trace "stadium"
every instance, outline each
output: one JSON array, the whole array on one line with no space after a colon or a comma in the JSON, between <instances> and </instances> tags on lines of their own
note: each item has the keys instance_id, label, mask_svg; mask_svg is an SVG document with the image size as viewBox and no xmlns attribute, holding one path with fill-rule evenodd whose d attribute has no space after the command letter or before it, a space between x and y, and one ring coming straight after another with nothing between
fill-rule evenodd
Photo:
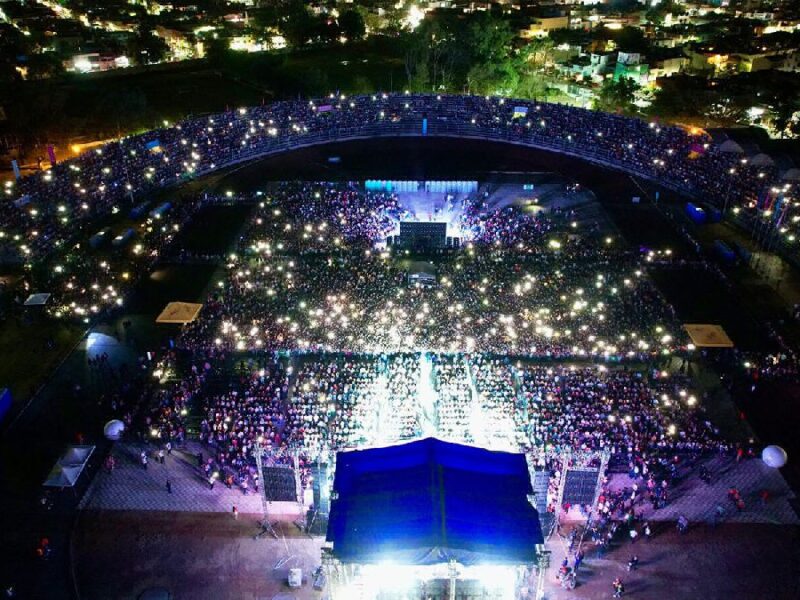
<instances>
[{"instance_id":1,"label":"stadium","mask_svg":"<svg viewBox=\"0 0 800 600\"><path fill-rule=\"evenodd\" d=\"M87 597L134 596L161 587L180 597L485 599L595 597L648 588L627 547L660 531L669 544L721 524L758 536L767 523L797 527L793 491L781 475L787 452L755 434L738 403L738 390L788 389L796 375L794 355L779 334L746 319L730 279L754 245L796 261L797 172L747 155L704 131L541 102L489 97L380 93L278 102L193 119L117 140L5 186L0 251L26 295L20 302L31 325L61 323L84 331L74 363L87 371L87 383L73 392L82 438L49 458L43 500L76 517L70 532L71 583ZM223 573L224 586L202 574L203 550L182 559L183 578L153 567L115 573L112 561L142 565L182 514L233 516L225 527L250 527L235 550L259 565L245 576L227 559L207 569ZM771 598L792 597L784 567L772 558L790 542L764 528L767 567L743 590L768 590ZM675 563L688 587L672 582L674 570L650 586L654 598L714 596L684 564ZM157 522L122 555L102 529L130 517L130 529ZM748 244L704 239L700 221L731 220Z\"/></svg>"}]
</instances>

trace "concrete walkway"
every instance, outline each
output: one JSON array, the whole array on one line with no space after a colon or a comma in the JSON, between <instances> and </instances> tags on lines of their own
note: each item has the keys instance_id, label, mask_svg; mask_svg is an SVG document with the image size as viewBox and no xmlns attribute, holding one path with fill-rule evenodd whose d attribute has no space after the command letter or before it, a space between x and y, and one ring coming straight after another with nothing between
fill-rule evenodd
<instances>
[{"instance_id":1,"label":"concrete walkway","mask_svg":"<svg viewBox=\"0 0 800 600\"><path fill-rule=\"evenodd\" d=\"M716 506L721 505L725 510L724 521L734 523L759 523L791 525L800 524L800 519L789 502L796 497L778 470L767 466L759 459L753 459L737 464L732 457L710 459L704 463L712 474L711 484L705 484L695 473L684 477L670 491L668 506L655 511L647 501L637 505L636 511L647 521L675 521L682 514L691 522L711 522ZM727 496L731 486L738 489L745 504L745 509L739 512ZM614 475L611 481L611 489L631 488L632 482L627 475ZM760 495L762 490L769 491L769 500L763 504Z\"/></svg>"},{"instance_id":2,"label":"concrete walkway","mask_svg":"<svg viewBox=\"0 0 800 600\"><path fill-rule=\"evenodd\" d=\"M117 444L113 451L117 465L111 475L103 469L99 472L81 502L80 509L87 509L193 512L231 512L234 505L240 513L262 514L262 505L259 494L251 490L246 496L237 485L229 489L219 480L211 490L197 465L196 454L202 451L205 457L209 455L198 442L189 442L185 449L173 451L172 455L166 456L164 465L159 463L152 445L148 450L148 468L144 469L140 462L140 453L146 446L138 444ZM172 492L166 490L166 480L171 482ZM273 503L276 510L286 503Z\"/></svg>"}]
</instances>

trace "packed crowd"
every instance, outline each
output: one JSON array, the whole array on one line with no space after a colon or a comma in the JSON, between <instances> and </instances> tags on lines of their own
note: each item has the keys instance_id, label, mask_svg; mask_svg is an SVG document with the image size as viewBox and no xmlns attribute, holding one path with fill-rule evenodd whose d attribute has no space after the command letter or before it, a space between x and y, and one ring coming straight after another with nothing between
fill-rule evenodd
<instances>
[{"instance_id":1,"label":"packed crowd","mask_svg":"<svg viewBox=\"0 0 800 600\"><path fill-rule=\"evenodd\" d=\"M419 405L418 391L420 382L420 369L419 354L401 354L391 356L386 359L387 375L387 389L386 396L388 403L388 409L385 422L388 426L389 435L383 437L406 439L420 436L422 417Z\"/></svg>"},{"instance_id":2,"label":"packed crowd","mask_svg":"<svg viewBox=\"0 0 800 600\"><path fill-rule=\"evenodd\" d=\"M273 354L257 368L230 368L225 353L210 353L204 359L195 361L190 370L191 374L161 388L154 394L151 408L144 421L147 437L158 443L180 444L185 438L190 409L200 410L199 437L210 453L198 458L198 466L211 487L219 480L230 487L237 485L245 492L257 489L259 484L254 452L263 450L265 465L293 466L298 458L303 486L309 483L309 465L314 458L329 456L329 452L384 440L406 439L420 435L415 395L419 356L305 356L295 370L290 361Z\"/></svg>"},{"instance_id":3,"label":"packed crowd","mask_svg":"<svg viewBox=\"0 0 800 600\"><path fill-rule=\"evenodd\" d=\"M644 475L667 464L677 454L697 454L719 450L721 442L718 432L708 421L701 418L699 398L689 392L690 380L680 375L663 377L657 372L647 373L591 367L541 366L527 366L518 370L521 396L526 404L525 437L532 446L576 449L585 452L609 451L612 462L629 468L631 473Z\"/></svg>"},{"instance_id":4,"label":"packed crowd","mask_svg":"<svg viewBox=\"0 0 800 600\"><path fill-rule=\"evenodd\" d=\"M289 408L292 430L292 440L318 451L331 447L336 448L352 447L373 437L377 426L378 408L377 404L379 369L378 361L373 358L345 358L340 361L307 360L297 373Z\"/></svg>"},{"instance_id":5,"label":"packed crowd","mask_svg":"<svg viewBox=\"0 0 800 600\"><path fill-rule=\"evenodd\" d=\"M517 396L512 372L506 359L476 355L470 359L470 367L484 421L483 425L485 438L484 443L497 443L514 446L518 444L517 435L517 425L520 417L517 413Z\"/></svg>"},{"instance_id":6,"label":"packed crowd","mask_svg":"<svg viewBox=\"0 0 800 600\"><path fill-rule=\"evenodd\" d=\"M438 395L437 410L437 418L438 432L443 438L461 440L467 442L474 442L472 431L474 427L473 421L479 417L478 408L474 402L467 370L467 364L462 356L436 356L433 373L436 384L435 388Z\"/></svg>"},{"instance_id":7,"label":"packed crowd","mask_svg":"<svg viewBox=\"0 0 800 600\"><path fill-rule=\"evenodd\" d=\"M271 464L291 464L296 454L303 465L342 449L432 435L452 440L532 452L534 456L544 457L555 481L564 468L563 457L599 467L600 452L610 453L610 466L642 481L642 492L658 503L666 500L667 486L677 466L706 454L730 449L713 425L705 419L701 401L691 392L688 379L680 375L593 366L551 366L518 363L485 355L363 355L329 354L280 358L274 354L259 368L225 377L224 358L199 362L184 379L164 387L146 421L152 438L177 444L185 437L187 414L193 407L201 406L200 439L209 449L208 459L199 463L207 476L254 484L254 451L262 448ZM430 418L420 397L421 363L431 360L435 411L431 430L423 431Z\"/></svg>"},{"instance_id":8,"label":"packed crowd","mask_svg":"<svg viewBox=\"0 0 800 600\"><path fill-rule=\"evenodd\" d=\"M51 316L58 318L71 318L88 322L94 317L106 316L120 309L137 281L171 252L180 233L202 207L228 200L220 197L206 196L173 204L168 202L148 211L145 204L130 214L128 223L123 227L106 227L98 230L88 239L53 255L50 261L34 262L17 287L22 293L17 299L24 302L26 293L43 292L51 294L46 309Z\"/></svg>"},{"instance_id":9,"label":"packed crowd","mask_svg":"<svg viewBox=\"0 0 800 600\"><path fill-rule=\"evenodd\" d=\"M338 97L315 101L286 101L193 119L140 135L122 138L48 170L5 185L7 200L0 212L2 255L30 262L87 234L91 222L114 211L129 208L138 196L239 161L320 139L340 138L369 132L378 135L420 130L423 117L427 119L429 133L450 132L495 138L560 149L608 162L712 201L770 215L781 213L774 226L788 230L798 216L791 202L778 201L790 192L791 183L782 181L774 167L755 167L739 155L722 152L706 134L623 116L546 103L507 100L497 97L378 94L370 96Z\"/></svg>"},{"instance_id":10,"label":"packed crowd","mask_svg":"<svg viewBox=\"0 0 800 600\"><path fill-rule=\"evenodd\" d=\"M221 477L227 484L229 476L240 485L254 476L254 449L259 448L269 449L273 461L284 464L289 463L291 458L288 452L288 439L292 436L297 416L291 411L286 409L285 402L288 391L288 376L283 364L278 360L272 360L265 368L235 377L220 390L207 390L203 397L203 416L200 426L200 438L214 453L205 461L199 461L211 486L215 477Z\"/></svg>"},{"instance_id":11,"label":"packed crowd","mask_svg":"<svg viewBox=\"0 0 800 600\"><path fill-rule=\"evenodd\" d=\"M589 229L584 233L568 212L531 213L515 207L497 212L483 210L478 199L465 210L465 220L478 239L437 261L434 287L409 283L415 267L389 248L375 248L401 211L396 199L384 193L363 192L344 184L284 184L264 197L240 240L238 251L227 258L228 278L210 295L201 317L182 338L187 348L219 347L240 350L267 348L304 351L403 352L422 348L437 352L468 352L477 348L507 354L564 357L640 358L682 347L684 340L675 314L641 270L639 257Z\"/></svg>"}]
</instances>

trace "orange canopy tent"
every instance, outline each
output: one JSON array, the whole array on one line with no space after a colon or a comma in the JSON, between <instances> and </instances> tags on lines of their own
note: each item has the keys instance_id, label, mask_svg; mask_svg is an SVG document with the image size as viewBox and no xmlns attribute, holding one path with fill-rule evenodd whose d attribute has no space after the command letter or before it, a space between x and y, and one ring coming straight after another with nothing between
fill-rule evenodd
<instances>
[{"instance_id":1,"label":"orange canopy tent","mask_svg":"<svg viewBox=\"0 0 800 600\"><path fill-rule=\"evenodd\" d=\"M730 348L734 347L734 343L721 326L712 324L684 324L684 329L686 330L695 346L701 348Z\"/></svg>"},{"instance_id":2,"label":"orange canopy tent","mask_svg":"<svg viewBox=\"0 0 800 600\"><path fill-rule=\"evenodd\" d=\"M157 323L170 324L183 324L190 323L196 319L203 305L201 304L181 302L170 302L159 315L156 320Z\"/></svg>"}]
</instances>

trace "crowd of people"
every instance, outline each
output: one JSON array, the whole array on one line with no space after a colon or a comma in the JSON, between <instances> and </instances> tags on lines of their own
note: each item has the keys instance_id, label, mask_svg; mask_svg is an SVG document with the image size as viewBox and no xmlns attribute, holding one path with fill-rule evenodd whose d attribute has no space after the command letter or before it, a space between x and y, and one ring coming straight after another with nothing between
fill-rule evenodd
<instances>
[{"instance_id":1,"label":"crowd of people","mask_svg":"<svg viewBox=\"0 0 800 600\"><path fill-rule=\"evenodd\" d=\"M397 224L398 202L390 194L359 191L350 184L285 184L263 196L240 240L237 251L227 258L227 278L209 296L202 316L183 337L186 348L217 346L240 351L270 348L295 351L404 352L423 348L436 352L467 352L480 349L499 353L554 357L641 358L686 347L676 315L642 271L642 258L587 226L584 232L568 211L531 213L515 206L496 212L481 207L481 197L465 210L465 230L477 232L477 240L438 258L432 286L411 282L416 265L403 260L403 254L381 245L384 233ZM312 198L308 206L297 198Z\"/></svg>"},{"instance_id":2,"label":"crowd of people","mask_svg":"<svg viewBox=\"0 0 800 600\"><path fill-rule=\"evenodd\" d=\"M445 356L436 356L433 373L438 400L436 404L438 431L443 438L461 440L465 442L475 442L472 433L474 427L473 421L479 418L478 407L474 401L467 369L467 364L462 356Z\"/></svg>"},{"instance_id":3,"label":"crowd of people","mask_svg":"<svg viewBox=\"0 0 800 600\"><path fill-rule=\"evenodd\" d=\"M240 485L255 476L254 450L258 448L268 449L273 460L282 464L290 462L287 439L291 434L295 416L291 411L286 410L285 401L288 391L288 376L284 365L278 360L274 360L264 367L251 373L240 373L225 381L218 389L207 390L203 395L203 410L200 428L200 440L213 451L205 462L198 461L212 486L216 472L225 482L230 477ZM249 489L247 483L243 489Z\"/></svg>"},{"instance_id":4,"label":"crowd of people","mask_svg":"<svg viewBox=\"0 0 800 600\"><path fill-rule=\"evenodd\" d=\"M517 437L519 419L521 415L517 411L517 397L513 373L509 367L508 359L502 359L481 354L471 357L470 368L475 385L479 405L485 420L482 425L485 430L485 443L498 443L511 446L518 445L520 441Z\"/></svg>"},{"instance_id":5,"label":"crowd of people","mask_svg":"<svg viewBox=\"0 0 800 600\"><path fill-rule=\"evenodd\" d=\"M650 501L657 509L669 500L671 480L684 460L729 448L702 411L703 399L692 393L688 377L628 367L626 361L647 364L691 349L676 315L646 274L646 258L564 209L490 208L478 193L461 199L463 246L439 253L428 284L411 282L419 266L384 242L403 219L413 218L394 193L363 190L358 184L293 182L234 199L254 207L234 251L223 258L226 274L209 295L198 319L182 330L162 369L176 371L165 385L140 385L149 401L139 433L168 449L188 438L190 417L199 417L198 436L205 450L197 456L197 467L212 489L218 481L247 493L261 485L254 457L263 450L266 464L298 466L301 487L309 486L311 462L338 450L433 435L456 441L515 449L544 456L555 481L566 468L563 457L586 455L594 467L603 452L640 487L622 494L605 489L599 504L598 541L614 532L616 519L635 519L635 502ZM623 117L556 105L467 96L447 97L399 94L284 102L197 119L121 140L4 188L9 201L0 208L0 258L26 263L25 288L53 290L52 314L87 319L121 306L133 283L167 253L183 258L173 247L177 235L205 204L226 199L204 197L133 217L135 244L122 237L117 252L96 251L96 223L105 216L135 209L136 196L251 157L320 138L414 130L426 117L430 133L457 131L562 149L612 163L721 204L731 199L742 210L778 211L765 197L779 189L774 169L759 170L715 147L704 134ZM743 362L752 381L797 376L797 361L792 355ZM131 426L140 412L129 389L109 393L104 401ZM90 365L99 380L116 377L100 355ZM261 357L257 368L231 368L241 352ZM794 222L787 202L776 228ZM189 367L177 368L177 354L190 357Z\"/></svg>"},{"instance_id":6,"label":"crowd of people","mask_svg":"<svg viewBox=\"0 0 800 600\"><path fill-rule=\"evenodd\" d=\"M384 437L392 438L392 432L401 439L407 439L420 436L422 430L423 414L420 408L419 388L420 384L420 362L418 354L398 354L386 358L387 380L386 396L388 403L388 409L386 419L389 435Z\"/></svg>"},{"instance_id":7,"label":"crowd of people","mask_svg":"<svg viewBox=\"0 0 800 600\"><path fill-rule=\"evenodd\" d=\"M208 460L198 462L206 477L249 483L250 490L258 485L255 475L255 451L264 451L265 460L290 465L296 455L304 466L317 459L330 460L334 451L431 435L463 443L477 443L532 453L534 462L543 458L555 481L567 466L600 466L599 454L608 452L610 468L627 472L633 481L641 481L643 498L647 493L657 508L666 501L667 487L678 467L710 453L724 452L731 449L704 415L701 401L690 390L690 382L684 375L598 366L550 365L516 362L483 354L461 355L400 354L391 355L353 355L338 353L282 357L272 353L260 366L231 370L223 354L192 366L190 375L162 388L146 421L150 436L162 442L179 443L185 438L187 412L201 406L200 439L209 449ZM434 411L429 412L423 393L424 362L430 360Z\"/></svg>"},{"instance_id":8,"label":"crowd of people","mask_svg":"<svg viewBox=\"0 0 800 600\"><path fill-rule=\"evenodd\" d=\"M666 468L675 455L696 455L719 450L724 444L717 429L702 416L702 401L690 392L691 380L678 374L662 377L659 371L647 372L563 365L559 366L527 366L518 370L521 395L526 405L525 437L533 447L551 446L562 449L574 449L586 452L609 451L612 464L622 465L632 475L643 475Z\"/></svg>"},{"instance_id":9,"label":"crowd of people","mask_svg":"<svg viewBox=\"0 0 800 600\"><path fill-rule=\"evenodd\" d=\"M255 461L256 450L263 452L265 464L293 466L295 455L299 459L303 484L308 484L308 466L311 460L330 457L330 452L383 440L408 439L420 435L418 407L415 396L419 355L387 356L309 355L298 358L296 368L290 364L295 361L274 354L251 370L246 364L231 369L226 353L218 353L191 366L191 375L163 387L154 397L152 408L145 421L149 438L159 443L180 443L184 441L190 402L200 413L199 440L208 448L208 455L197 463L211 486L218 480L247 489L257 489L258 483Z\"/></svg>"},{"instance_id":10,"label":"crowd of people","mask_svg":"<svg viewBox=\"0 0 800 600\"><path fill-rule=\"evenodd\" d=\"M55 318L74 319L88 323L94 318L107 317L120 309L136 283L160 261L167 259L174 249L175 243L183 229L202 208L220 202L228 202L227 198L207 195L182 202L164 204L149 212L143 209L124 227L106 227L98 230L89 238L51 256L49 261L33 262L17 286L17 303L24 303L26 293L43 292L50 294L46 307L49 314Z\"/></svg>"},{"instance_id":11,"label":"crowd of people","mask_svg":"<svg viewBox=\"0 0 800 600\"><path fill-rule=\"evenodd\" d=\"M292 439L314 449L352 447L367 440L376 431L377 407L375 389L378 378L378 361L373 358L366 357L358 359L345 357L342 361L306 360L298 371L293 388L289 411L292 416Z\"/></svg>"},{"instance_id":12,"label":"crowd of people","mask_svg":"<svg viewBox=\"0 0 800 600\"><path fill-rule=\"evenodd\" d=\"M404 94L377 94L306 101L285 101L192 119L143 134L122 138L42 172L7 184L4 190L8 202L3 205L2 255L29 262L86 234L89 223L116 210L130 208L135 197L248 158L274 152L317 139L333 139L369 133L379 135L418 131L426 118L429 133L459 132L565 150L607 162L722 205L730 202L741 209L779 215L774 225L788 230L793 222L792 203L781 201L793 183L781 180L775 167L753 165L739 155L722 151L704 132L563 105L489 97Z\"/></svg>"},{"instance_id":13,"label":"crowd of people","mask_svg":"<svg viewBox=\"0 0 800 600\"><path fill-rule=\"evenodd\" d=\"M628 357L651 363L686 347L675 314L649 281L637 256L567 211L527 211L515 206L493 211L480 195L463 199L463 229L476 237L466 245L436 258L436 286L409 284L409 261L379 244L406 211L393 193L364 191L354 184L283 183L249 199L254 206L234 252L225 258L228 275L210 295L198 319L182 331L177 347L202 359L184 384L166 391L151 425L162 440L181 432L189 400L202 407L201 440L210 447L204 470L253 484L253 450L261 449L282 465L297 455L303 463L337 450L434 434L452 440L528 450L610 451L613 462L636 473L651 471L676 451L703 452L717 442L713 428L697 417L697 398L687 393L688 381L626 371L611 365ZM232 355L256 351L272 358L260 367L224 378ZM608 367L535 366L529 359L598 359ZM209 369L222 373L223 383L203 384Z\"/></svg>"}]
</instances>

